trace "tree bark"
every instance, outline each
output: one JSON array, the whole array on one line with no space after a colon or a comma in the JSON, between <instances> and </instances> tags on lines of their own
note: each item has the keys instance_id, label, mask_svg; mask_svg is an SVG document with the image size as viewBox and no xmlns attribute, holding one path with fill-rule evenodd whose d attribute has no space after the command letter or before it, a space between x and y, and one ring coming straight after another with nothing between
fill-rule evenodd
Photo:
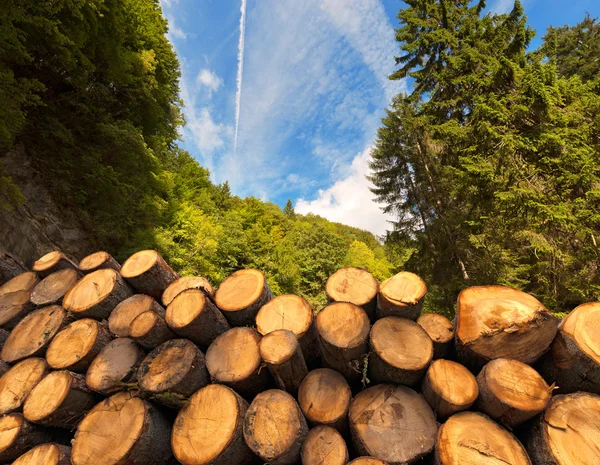
<instances>
[{"instance_id":1,"label":"tree bark","mask_svg":"<svg viewBox=\"0 0 600 465\"><path fill-rule=\"evenodd\" d=\"M179 279L178 275L155 250L144 250L136 253L127 259L123 264L121 270L121 276L126 279L131 286L141 293L149 295L159 302L163 294L170 284Z\"/></svg>"},{"instance_id":2,"label":"tree bark","mask_svg":"<svg viewBox=\"0 0 600 465\"><path fill-rule=\"evenodd\" d=\"M151 350L159 346L167 341L177 337L167 325L164 319L159 315L152 311L148 311L137 316L132 322L130 326L130 334L131 338L141 345L144 349Z\"/></svg>"},{"instance_id":3,"label":"tree bark","mask_svg":"<svg viewBox=\"0 0 600 465\"><path fill-rule=\"evenodd\" d=\"M35 447L18 458L12 465L71 465L70 456L71 458L71 447L53 443L47 443Z\"/></svg>"},{"instance_id":4,"label":"tree bark","mask_svg":"<svg viewBox=\"0 0 600 465\"><path fill-rule=\"evenodd\" d=\"M104 251L100 251L89 255L82 259L78 266L83 273L87 274L100 269L109 268L120 271L121 267L119 263L108 253Z\"/></svg>"},{"instance_id":5,"label":"tree bark","mask_svg":"<svg viewBox=\"0 0 600 465\"><path fill-rule=\"evenodd\" d=\"M273 331L262 338L259 344L260 355L273 377L278 388L291 393L296 394L303 379L308 372L304 358L298 342L293 332L284 329Z\"/></svg>"},{"instance_id":6,"label":"tree bark","mask_svg":"<svg viewBox=\"0 0 600 465\"><path fill-rule=\"evenodd\" d=\"M215 293L215 303L222 312L231 326L251 326L255 324L255 319L258 312L262 306L272 299L272 293L262 272L252 269L238 270L223 281Z\"/></svg>"},{"instance_id":7,"label":"tree bark","mask_svg":"<svg viewBox=\"0 0 600 465\"><path fill-rule=\"evenodd\" d=\"M30 301L37 306L42 306L61 303L64 296L73 286L81 276L80 271L70 268L60 270L49 275L36 285L33 289L30 296Z\"/></svg>"},{"instance_id":8,"label":"tree bark","mask_svg":"<svg viewBox=\"0 0 600 465\"><path fill-rule=\"evenodd\" d=\"M413 320L417 319L421 313L422 308L427 289L424 281L418 275L408 272L401 272L381 283L377 299L377 308L376 315L378 319L390 316L394 316L401 317Z\"/></svg>"},{"instance_id":9,"label":"tree bark","mask_svg":"<svg viewBox=\"0 0 600 465\"><path fill-rule=\"evenodd\" d=\"M385 461L392 465L401 465L415 463L432 452L435 444L437 425L433 412L423 397L407 387L388 384L380 384L360 392L354 399L350 407L349 416L350 428L354 445L358 454L372 456Z\"/></svg>"},{"instance_id":10,"label":"tree bark","mask_svg":"<svg viewBox=\"0 0 600 465\"><path fill-rule=\"evenodd\" d=\"M318 333L322 359L325 366L337 370L350 382L360 380L363 375L363 366L368 350L368 338L370 327L368 316L361 308L349 303L332 303L318 313L316 320L316 328Z\"/></svg>"},{"instance_id":11,"label":"tree bark","mask_svg":"<svg viewBox=\"0 0 600 465\"><path fill-rule=\"evenodd\" d=\"M33 264L32 270L37 273L43 278L59 270L69 268L79 270L78 265L76 260L59 251L52 251L43 256Z\"/></svg>"},{"instance_id":12,"label":"tree bark","mask_svg":"<svg viewBox=\"0 0 600 465\"><path fill-rule=\"evenodd\" d=\"M48 366L43 358L28 358L16 364L4 374L0 380L0 416L21 410L23 403L33 388L45 377L48 372Z\"/></svg>"},{"instance_id":13,"label":"tree bark","mask_svg":"<svg viewBox=\"0 0 600 465\"><path fill-rule=\"evenodd\" d=\"M25 420L21 414L15 413L11 413L0 418L0 463L11 463L28 450L35 446L50 441L50 435L38 426L31 424Z\"/></svg>"},{"instance_id":14,"label":"tree bark","mask_svg":"<svg viewBox=\"0 0 600 465\"><path fill-rule=\"evenodd\" d=\"M244 419L244 436L246 443L253 452L266 462L272 465L290 465L298 463L300 458L301 447L308 432L308 427L305 419L297 403L291 395L281 390L273 389L258 394L249 407Z\"/></svg>"},{"instance_id":15,"label":"tree bark","mask_svg":"<svg viewBox=\"0 0 600 465\"><path fill-rule=\"evenodd\" d=\"M346 465L349 459L347 446L343 438L336 429L326 426L317 426L309 431L302 446L301 457L303 465Z\"/></svg>"},{"instance_id":16,"label":"tree bark","mask_svg":"<svg viewBox=\"0 0 600 465\"><path fill-rule=\"evenodd\" d=\"M194 277L188 276L186 277L182 277L170 284L168 288L164 292L162 296L162 303L166 308L170 305L174 298L182 292L188 289L196 289L203 290L211 297L214 295L214 290L210 282L206 278L200 277Z\"/></svg>"},{"instance_id":17,"label":"tree bark","mask_svg":"<svg viewBox=\"0 0 600 465\"><path fill-rule=\"evenodd\" d=\"M339 270L329 277L326 284L326 292L329 303L336 302L349 302L362 308L366 313L372 323L375 319L375 314L379 284L372 274L363 269L352 267L347 267Z\"/></svg>"},{"instance_id":18,"label":"tree bark","mask_svg":"<svg viewBox=\"0 0 600 465\"><path fill-rule=\"evenodd\" d=\"M454 328L452 323L449 319L442 315L434 313L427 313L422 315L417 319L417 323L424 329L433 341L433 349L434 347L433 359L449 359L453 354L454 332Z\"/></svg>"}]
</instances>

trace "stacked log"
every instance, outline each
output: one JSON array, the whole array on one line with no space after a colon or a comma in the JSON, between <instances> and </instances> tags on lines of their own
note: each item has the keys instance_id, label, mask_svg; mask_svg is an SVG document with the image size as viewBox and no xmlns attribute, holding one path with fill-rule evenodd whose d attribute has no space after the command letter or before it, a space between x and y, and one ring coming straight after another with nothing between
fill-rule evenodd
<instances>
[{"instance_id":1,"label":"stacked log","mask_svg":"<svg viewBox=\"0 0 600 465\"><path fill-rule=\"evenodd\" d=\"M144 250L136 253L127 259L123 264L120 270L121 276L126 279L129 284L139 292L150 296L157 300L161 299L163 293L168 287L172 283L178 279L179 277L165 261L159 253L154 250Z\"/></svg>"},{"instance_id":2,"label":"stacked log","mask_svg":"<svg viewBox=\"0 0 600 465\"><path fill-rule=\"evenodd\" d=\"M276 383L277 387L288 392L296 393L308 370L296 336L291 331L285 330L278 330L270 333L263 337L259 344L259 350L262 359L266 364Z\"/></svg>"},{"instance_id":3,"label":"stacked log","mask_svg":"<svg viewBox=\"0 0 600 465\"><path fill-rule=\"evenodd\" d=\"M379 289L379 284L372 274L363 269L353 267L349 267L338 270L328 278L326 285L326 293L329 303L336 302L348 302L363 308L370 320L374 322L377 300L377 296Z\"/></svg>"},{"instance_id":4,"label":"stacked log","mask_svg":"<svg viewBox=\"0 0 600 465\"><path fill-rule=\"evenodd\" d=\"M422 315L417 319L417 323L427 332L433 343L433 359L445 359L452 356L454 333L454 327L452 323L449 319L442 315L434 313L427 313Z\"/></svg>"},{"instance_id":5,"label":"stacked log","mask_svg":"<svg viewBox=\"0 0 600 465\"><path fill-rule=\"evenodd\" d=\"M122 390L122 385L135 381L136 370L143 359L145 355L139 345L129 338L117 338L106 345L93 360L88 369L86 375L86 383L89 388L96 392L107 395L117 391Z\"/></svg>"},{"instance_id":6,"label":"stacked log","mask_svg":"<svg viewBox=\"0 0 600 465\"><path fill-rule=\"evenodd\" d=\"M140 294L136 294L118 303L111 312L108 318L108 326L111 333L117 337L130 337L130 326L136 317L146 312L151 311L164 318L165 316L165 310L157 301L148 295Z\"/></svg>"},{"instance_id":7,"label":"stacked log","mask_svg":"<svg viewBox=\"0 0 600 465\"><path fill-rule=\"evenodd\" d=\"M120 271L121 265L107 252L103 251L99 251L89 255L85 257L81 260L79 264L79 268L82 272L87 274L100 269L107 268L111 268L117 271Z\"/></svg>"},{"instance_id":8,"label":"stacked log","mask_svg":"<svg viewBox=\"0 0 600 465\"><path fill-rule=\"evenodd\" d=\"M348 461L349 456L347 446L343 438L338 431L333 428L326 426L317 426L309 431L302 446L301 457L303 465L345 465Z\"/></svg>"},{"instance_id":9,"label":"stacked log","mask_svg":"<svg viewBox=\"0 0 600 465\"><path fill-rule=\"evenodd\" d=\"M0 286L0 296L19 291L31 291L39 281L37 273L29 271L19 274Z\"/></svg>"},{"instance_id":10,"label":"stacked log","mask_svg":"<svg viewBox=\"0 0 600 465\"><path fill-rule=\"evenodd\" d=\"M70 456L71 458L71 447L53 443L47 443L35 447L24 454L15 461L14 460L13 465L71 465Z\"/></svg>"},{"instance_id":11,"label":"stacked log","mask_svg":"<svg viewBox=\"0 0 600 465\"><path fill-rule=\"evenodd\" d=\"M20 413L11 413L0 417L0 463L10 463L33 447L49 441L50 439L50 434L40 427L32 424L26 421Z\"/></svg>"},{"instance_id":12,"label":"stacked log","mask_svg":"<svg viewBox=\"0 0 600 465\"><path fill-rule=\"evenodd\" d=\"M164 319L157 313L153 311L148 311L137 316L131 323L129 332L132 339L142 346L145 349L150 350L158 346L171 339L174 339L176 336L167 325Z\"/></svg>"},{"instance_id":13,"label":"stacked log","mask_svg":"<svg viewBox=\"0 0 600 465\"><path fill-rule=\"evenodd\" d=\"M20 410L25 400L34 387L44 378L48 371L48 366L45 360L41 358L28 358L16 364L4 374L0 380L0 415L4 415L16 411Z\"/></svg>"},{"instance_id":14,"label":"stacked log","mask_svg":"<svg viewBox=\"0 0 600 465\"><path fill-rule=\"evenodd\" d=\"M42 277L45 277L59 270L71 268L75 270L79 269L76 260L59 251L51 251L34 262L32 270Z\"/></svg>"},{"instance_id":15,"label":"stacked log","mask_svg":"<svg viewBox=\"0 0 600 465\"><path fill-rule=\"evenodd\" d=\"M409 319L416 320L421 313L424 299L427 290L425 282L418 275L408 272L401 272L385 281L380 285L377 300L377 318L383 318L389 316L395 316Z\"/></svg>"},{"instance_id":16,"label":"stacked log","mask_svg":"<svg viewBox=\"0 0 600 465\"><path fill-rule=\"evenodd\" d=\"M80 272L71 268L67 268L55 272L49 275L36 285L31 292L30 299L33 304L37 306L44 306L54 304L60 304L66 293L70 290L80 277Z\"/></svg>"},{"instance_id":17,"label":"stacked log","mask_svg":"<svg viewBox=\"0 0 600 465\"><path fill-rule=\"evenodd\" d=\"M172 282L162 294L162 303L165 307L169 306L175 297L185 290L190 289L196 289L203 290L208 295L212 297L214 294L214 290L210 282L205 278L201 277L185 276L187 277L182 277Z\"/></svg>"},{"instance_id":18,"label":"stacked log","mask_svg":"<svg viewBox=\"0 0 600 465\"><path fill-rule=\"evenodd\" d=\"M1 296L0 297L0 327L9 330L13 329L18 322L26 315L33 310L34 306L30 300L31 290L20 290L18 291L10 292Z\"/></svg>"}]
</instances>

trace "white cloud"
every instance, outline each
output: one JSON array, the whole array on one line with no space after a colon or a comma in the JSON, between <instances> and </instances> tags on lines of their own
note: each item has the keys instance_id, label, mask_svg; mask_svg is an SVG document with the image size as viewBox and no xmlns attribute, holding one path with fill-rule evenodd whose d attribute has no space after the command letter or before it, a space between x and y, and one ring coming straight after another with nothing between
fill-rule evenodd
<instances>
[{"instance_id":1,"label":"white cloud","mask_svg":"<svg viewBox=\"0 0 600 465\"><path fill-rule=\"evenodd\" d=\"M223 80L213 72L208 69L202 69L198 74L196 79L196 83L203 86L207 87L211 92L216 92L223 84Z\"/></svg>"},{"instance_id":2,"label":"white cloud","mask_svg":"<svg viewBox=\"0 0 600 465\"><path fill-rule=\"evenodd\" d=\"M337 182L331 187L325 190L319 190L316 200L309 200L299 199L295 206L295 211L301 214L313 213L321 216L331 221L338 222L364 229L378 235L384 235L387 230L391 229L389 222L395 218L390 215L385 215L381 210L380 205L374 202L374 195L369 189L370 182L365 178L369 170L368 164L370 158L371 146L355 156L351 165L350 174L345 178Z\"/></svg>"},{"instance_id":3,"label":"white cloud","mask_svg":"<svg viewBox=\"0 0 600 465\"><path fill-rule=\"evenodd\" d=\"M500 14L504 14L508 13L512 10L514 6L515 0L495 0L490 7L490 11L494 13Z\"/></svg>"}]
</instances>

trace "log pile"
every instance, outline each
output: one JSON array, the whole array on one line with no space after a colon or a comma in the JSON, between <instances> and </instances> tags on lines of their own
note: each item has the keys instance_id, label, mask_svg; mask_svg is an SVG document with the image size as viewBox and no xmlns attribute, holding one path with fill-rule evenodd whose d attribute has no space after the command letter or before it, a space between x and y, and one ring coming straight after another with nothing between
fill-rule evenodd
<instances>
[{"instance_id":1,"label":"log pile","mask_svg":"<svg viewBox=\"0 0 600 465\"><path fill-rule=\"evenodd\" d=\"M55 250L36 261L32 271L22 273L0 286L0 464L35 465L244 465L410 465L599 465L600 457L600 303L581 304L560 323L535 297L505 286L468 287L459 295L454 322L439 314L422 314L427 288L420 276L403 271L379 284L369 272L348 266L331 275L326 286L328 305L314 310L302 296L282 295L273 298L267 277L260 270L238 270L216 287L203 277L180 277L155 250L143 250L121 264L107 252L97 252L79 261Z\"/></svg>"}]
</instances>

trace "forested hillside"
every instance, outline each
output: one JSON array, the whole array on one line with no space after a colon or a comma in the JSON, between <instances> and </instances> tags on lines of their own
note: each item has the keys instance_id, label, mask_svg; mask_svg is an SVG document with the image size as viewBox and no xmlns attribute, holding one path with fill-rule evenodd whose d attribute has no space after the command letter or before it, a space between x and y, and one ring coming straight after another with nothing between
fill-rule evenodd
<instances>
[{"instance_id":1,"label":"forested hillside","mask_svg":"<svg viewBox=\"0 0 600 465\"><path fill-rule=\"evenodd\" d=\"M441 1L407 1L408 7L400 11L397 38L403 54L397 59L398 69L391 79L409 78L413 85L410 95L398 95L383 121L372 159L374 191L388 210L399 214L400 219L387 242L416 248L406 266L425 277L441 307L452 308L458 292L469 285L497 283L517 287L533 294L555 311L568 311L581 303L600 299L600 60L600 28L595 19L585 17L580 25L549 28L538 51L529 49L535 33L529 26L520 1L508 15L485 14L485 2L447 2Z\"/></svg>"},{"instance_id":2,"label":"forested hillside","mask_svg":"<svg viewBox=\"0 0 600 465\"><path fill-rule=\"evenodd\" d=\"M325 303L324 284L327 277L344 264L368 268L379 279L387 278L401 262L402 254L387 253L372 234L315 217L295 215L291 207L284 212L276 205L253 198L242 199L231 195L227 184L217 186L211 183L208 171L177 146L178 128L184 123L179 98L179 61L166 37L167 25L157 0L61 0L54 2L22 2L6 0L0 13L0 155L18 146L32 157L55 201L84 225L94 248L108 250L121 260L140 248L157 248L180 273L206 276L216 285L234 270L251 266L265 271L274 292L303 294L317 307ZM18 188L0 170L0 206L9 208L22 199Z\"/></svg>"}]
</instances>

